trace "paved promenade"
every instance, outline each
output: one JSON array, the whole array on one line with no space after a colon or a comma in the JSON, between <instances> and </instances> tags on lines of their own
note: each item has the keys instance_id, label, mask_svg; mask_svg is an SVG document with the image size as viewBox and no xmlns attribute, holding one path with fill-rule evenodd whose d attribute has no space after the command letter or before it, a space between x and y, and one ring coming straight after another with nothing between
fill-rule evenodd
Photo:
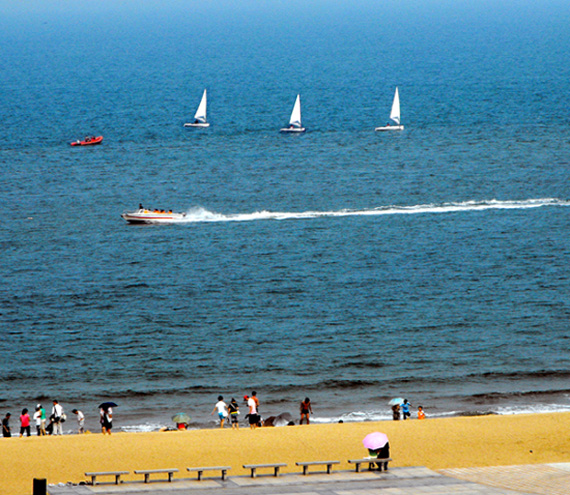
<instances>
[{"instance_id":1,"label":"paved promenade","mask_svg":"<svg viewBox=\"0 0 570 495\"><path fill-rule=\"evenodd\" d=\"M53 495L220 495L226 494L239 495L333 495L403 495L418 494L441 495L516 495L527 494L570 495L570 463L441 470L437 472L423 467L393 468L386 472L368 472L338 471L331 474L284 474L277 478L263 475L253 479L246 476L231 476L225 481L215 478L207 478L199 482L195 479L184 478L176 479L171 483L158 481L145 484L141 482L128 482L119 484L77 485L48 485L48 494Z\"/></svg>"}]
</instances>

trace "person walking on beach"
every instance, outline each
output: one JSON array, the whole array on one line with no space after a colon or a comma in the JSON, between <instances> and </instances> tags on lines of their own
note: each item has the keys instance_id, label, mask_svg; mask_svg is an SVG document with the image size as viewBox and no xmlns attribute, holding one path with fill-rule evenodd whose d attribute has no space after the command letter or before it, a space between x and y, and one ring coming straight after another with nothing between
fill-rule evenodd
<instances>
[{"instance_id":1,"label":"person walking on beach","mask_svg":"<svg viewBox=\"0 0 570 495\"><path fill-rule=\"evenodd\" d=\"M232 429L239 429L239 423L238 419L239 411L239 407L237 402L233 396L228 406L228 410L230 418L231 424Z\"/></svg>"},{"instance_id":2,"label":"person walking on beach","mask_svg":"<svg viewBox=\"0 0 570 495\"><path fill-rule=\"evenodd\" d=\"M102 428L102 433L111 435L112 424L113 414L112 407L104 404L100 411L100 421Z\"/></svg>"},{"instance_id":3,"label":"person walking on beach","mask_svg":"<svg viewBox=\"0 0 570 495\"><path fill-rule=\"evenodd\" d=\"M80 411L76 409L73 409L72 412L73 413L77 415L78 427L78 434L83 434L84 432L84 423L85 419L84 414Z\"/></svg>"},{"instance_id":4,"label":"person walking on beach","mask_svg":"<svg viewBox=\"0 0 570 495\"><path fill-rule=\"evenodd\" d=\"M29 438L31 435L30 421L30 417L28 413L28 409L24 408L20 416L20 436L21 438L25 432Z\"/></svg>"},{"instance_id":5,"label":"person walking on beach","mask_svg":"<svg viewBox=\"0 0 570 495\"><path fill-rule=\"evenodd\" d=\"M62 425L64 412L63 407L59 404L58 400L53 400L52 414L53 420L53 435L63 435L63 430Z\"/></svg>"},{"instance_id":6,"label":"person walking on beach","mask_svg":"<svg viewBox=\"0 0 570 495\"><path fill-rule=\"evenodd\" d=\"M218 396L218 401L215 406L211 414L212 415L217 411L219 419L220 419L220 427L223 428L225 419L228 415L227 409L227 405L223 400L223 396L219 395L221 396Z\"/></svg>"},{"instance_id":7,"label":"person walking on beach","mask_svg":"<svg viewBox=\"0 0 570 495\"><path fill-rule=\"evenodd\" d=\"M2 431L3 437L11 437L11 429L9 423L10 418L12 414L8 412L2 420Z\"/></svg>"},{"instance_id":8,"label":"person walking on beach","mask_svg":"<svg viewBox=\"0 0 570 495\"><path fill-rule=\"evenodd\" d=\"M404 399L404 400L401 406L402 412L403 420L405 420L411 416L410 409L411 404L409 404L407 399Z\"/></svg>"},{"instance_id":9,"label":"person walking on beach","mask_svg":"<svg viewBox=\"0 0 570 495\"><path fill-rule=\"evenodd\" d=\"M310 423L309 415L313 413L310 399L307 396L300 404L300 425L303 424L303 420L305 419L306 420L306 424L309 425Z\"/></svg>"}]
</instances>

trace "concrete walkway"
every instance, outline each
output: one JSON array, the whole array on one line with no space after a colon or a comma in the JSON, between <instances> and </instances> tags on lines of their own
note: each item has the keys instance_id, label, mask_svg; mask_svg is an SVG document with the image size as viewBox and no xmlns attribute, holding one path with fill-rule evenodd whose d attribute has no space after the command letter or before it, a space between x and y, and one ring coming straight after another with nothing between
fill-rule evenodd
<instances>
[{"instance_id":1,"label":"concrete walkway","mask_svg":"<svg viewBox=\"0 0 570 495\"><path fill-rule=\"evenodd\" d=\"M215 478L206 478L199 482L194 478L176 479L172 482L153 482L146 484L139 482L129 482L118 484L82 485L48 485L49 495L221 495L225 494L246 495L402 495L419 494L442 495L516 495L527 494L570 495L570 463L559 464L551 464L481 468L449 469L436 472L423 467L393 468L386 472L371 472L337 471L330 474L284 474L279 477L259 476L254 479L247 476L231 476L225 481Z\"/></svg>"}]
</instances>

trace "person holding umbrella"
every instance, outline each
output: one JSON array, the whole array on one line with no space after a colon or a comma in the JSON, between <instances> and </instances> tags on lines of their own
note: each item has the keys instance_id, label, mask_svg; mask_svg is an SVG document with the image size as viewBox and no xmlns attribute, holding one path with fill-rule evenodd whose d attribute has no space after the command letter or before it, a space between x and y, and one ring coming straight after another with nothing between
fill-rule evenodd
<instances>
[{"instance_id":1,"label":"person holding umbrella","mask_svg":"<svg viewBox=\"0 0 570 495\"><path fill-rule=\"evenodd\" d=\"M385 459L389 459L390 453L389 441L386 434L379 432L372 432L363 439L363 444L368 450L370 458ZM388 461L382 462L377 462L378 470L382 472L382 466L383 464L385 472L388 468ZM370 466L372 466L372 462Z\"/></svg>"},{"instance_id":2,"label":"person holding umbrella","mask_svg":"<svg viewBox=\"0 0 570 495\"><path fill-rule=\"evenodd\" d=\"M102 428L102 433L111 435L113 412L112 408L118 406L112 402L106 402L99 405L100 411L100 421Z\"/></svg>"}]
</instances>

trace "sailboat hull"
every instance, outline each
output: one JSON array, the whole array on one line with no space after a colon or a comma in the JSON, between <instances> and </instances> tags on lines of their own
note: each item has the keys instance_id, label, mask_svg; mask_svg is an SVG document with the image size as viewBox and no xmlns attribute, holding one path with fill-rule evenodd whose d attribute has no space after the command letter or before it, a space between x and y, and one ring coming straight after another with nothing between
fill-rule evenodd
<instances>
[{"instance_id":1,"label":"sailboat hull","mask_svg":"<svg viewBox=\"0 0 570 495\"><path fill-rule=\"evenodd\" d=\"M404 130L404 126L402 125L395 125L393 126L387 126L379 127L375 128L375 131L399 131Z\"/></svg>"},{"instance_id":2,"label":"sailboat hull","mask_svg":"<svg viewBox=\"0 0 570 495\"><path fill-rule=\"evenodd\" d=\"M280 129L280 132L285 133L301 133L306 131L306 129L301 127L302 128L284 128Z\"/></svg>"},{"instance_id":3,"label":"sailboat hull","mask_svg":"<svg viewBox=\"0 0 570 495\"><path fill-rule=\"evenodd\" d=\"M210 124L208 123L186 123L185 122L184 127L189 127L206 128L210 126Z\"/></svg>"}]
</instances>

